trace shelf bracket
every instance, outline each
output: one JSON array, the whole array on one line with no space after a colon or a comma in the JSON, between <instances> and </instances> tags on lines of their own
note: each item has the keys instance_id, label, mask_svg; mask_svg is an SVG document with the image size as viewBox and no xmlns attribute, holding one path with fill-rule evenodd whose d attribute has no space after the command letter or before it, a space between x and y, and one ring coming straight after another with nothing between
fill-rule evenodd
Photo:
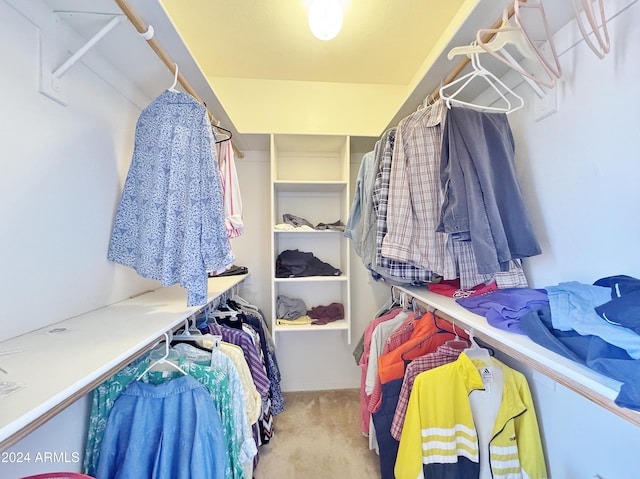
<instances>
[{"instance_id":1,"label":"shelf bracket","mask_svg":"<svg viewBox=\"0 0 640 479\"><path fill-rule=\"evenodd\" d=\"M83 46L74 54L52 73L53 78L57 79L61 77L85 54L100 40L110 32L124 18L124 14L116 16L99 31Z\"/></svg>"},{"instance_id":2,"label":"shelf bracket","mask_svg":"<svg viewBox=\"0 0 640 479\"><path fill-rule=\"evenodd\" d=\"M67 71L71 68L92 48L124 19L124 15L116 15L80 48L58 67L54 70L50 66L50 52L46 50L46 46L41 46L41 67L40 92L63 105L67 104L66 83L63 77Z\"/></svg>"}]
</instances>

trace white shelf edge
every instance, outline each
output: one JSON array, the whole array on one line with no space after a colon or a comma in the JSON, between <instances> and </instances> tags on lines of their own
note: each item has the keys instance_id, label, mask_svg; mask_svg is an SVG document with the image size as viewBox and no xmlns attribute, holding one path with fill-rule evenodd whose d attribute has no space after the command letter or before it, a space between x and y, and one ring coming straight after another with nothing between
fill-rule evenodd
<instances>
[{"instance_id":1,"label":"white shelf edge","mask_svg":"<svg viewBox=\"0 0 640 479\"><path fill-rule=\"evenodd\" d=\"M346 330L350 327L348 323L344 318L343 320L339 320L323 325L275 325L275 331L279 333L282 332L286 333L297 332L316 332L334 330Z\"/></svg>"},{"instance_id":2,"label":"white shelf edge","mask_svg":"<svg viewBox=\"0 0 640 479\"><path fill-rule=\"evenodd\" d=\"M342 231L326 229L324 230L307 230L301 229L285 230L275 229L275 227L272 231L278 234L337 234L342 235Z\"/></svg>"},{"instance_id":3,"label":"white shelf edge","mask_svg":"<svg viewBox=\"0 0 640 479\"><path fill-rule=\"evenodd\" d=\"M19 351L15 353L1 356L3 368L9 372L1 380L25 384L24 388L12 394L0 398L0 450L4 450L28 434L99 384L105 379L149 349L166 333L181 325L202 307L186 307L187 292L178 285L159 289L73 317L8 340L0 342L0 351ZM249 275L240 275L209 279L208 303L212 301L242 282ZM62 374L51 375L51 371L68 371L74 367L80 371L73 376L65 378ZM56 328L66 328L65 332L57 334L47 333ZM100 342L99 332L104 330L106 341ZM48 381L53 381L46 390L41 390ZM105 321L109 321L109 325L105 330ZM117 329L118 323L123 329Z\"/></svg>"},{"instance_id":4,"label":"white shelf edge","mask_svg":"<svg viewBox=\"0 0 640 479\"><path fill-rule=\"evenodd\" d=\"M308 276L304 277L282 278L273 278L274 283L285 283L289 282L294 283L301 282L299 283L308 282L343 282L348 280L348 276L344 275L338 276Z\"/></svg>"},{"instance_id":5,"label":"white shelf edge","mask_svg":"<svg viewBox=\"0 0 640 479\"><path fill-rule=\"evenodd\" d=\"M392 286L400 291L404 291L420 302L455 320L455 324L468 330L472 328L474 335L493 347L524 363L544 375L550 378L635 425L640 427L640 412L620 407L613 402L619 391L621 383L560 355L534 342L526 336L501 330L488 324L486 318L469 311L450 298L429 291L425 288Z\"/></svg>"}]
</instances>

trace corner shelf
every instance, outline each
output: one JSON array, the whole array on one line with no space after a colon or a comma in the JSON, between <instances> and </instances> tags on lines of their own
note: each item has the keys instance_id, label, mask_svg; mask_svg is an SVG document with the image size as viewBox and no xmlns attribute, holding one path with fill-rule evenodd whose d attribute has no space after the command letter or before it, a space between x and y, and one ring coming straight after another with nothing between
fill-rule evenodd
<instances>
[{"instance_id":1,"label":"corner shelf","mask_svg":"<svg viewBox=\"0 0 640 479\"><path fill-rule=\"evenodd\" d=\"M40 426L125 366L151 349L164 334L177 328L202 307L187 307L187 295L184 289L176 285L159 289L73 317L0 343L0 367L7 372L1 376L0 380L24 385L22 389L0 398L0 450L7 448ZM248 275L241 275L208 279L208 302L213 301L242 282Z\"/></svg>"}]
</instances>

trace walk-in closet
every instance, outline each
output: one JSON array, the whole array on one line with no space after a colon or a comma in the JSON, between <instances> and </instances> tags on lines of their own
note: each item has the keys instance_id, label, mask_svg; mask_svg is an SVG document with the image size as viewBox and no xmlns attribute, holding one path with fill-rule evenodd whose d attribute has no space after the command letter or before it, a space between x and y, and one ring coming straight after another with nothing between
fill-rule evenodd
<instances>
[{"instance_id":1,"label":"walk-in closet","mask_svg":"<svg viewBox=\"0 0 640 479\"><path fill-rule=\"evenodd\" d=\"M344 0L93 0L0 0L2 173L0 177L2 261L0 339L0 479L88 478L187 479L392 479L427 478L628 479L638 476L640 433L640 259L639 187L640 88L640 3L635 0L473 0L405 2Z\"/></svg>"}]
</instances>

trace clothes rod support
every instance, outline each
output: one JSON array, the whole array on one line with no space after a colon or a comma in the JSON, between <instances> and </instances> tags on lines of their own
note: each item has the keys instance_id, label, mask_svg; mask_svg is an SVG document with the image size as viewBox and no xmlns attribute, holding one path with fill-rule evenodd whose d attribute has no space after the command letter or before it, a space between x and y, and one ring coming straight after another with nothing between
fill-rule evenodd
<instances>
[{"instance_id":1,"label":"clothes rod support","mask_svg":"<svg viewBox=\"0 0 640 479\"><path fill-rule=\"evenodd\" d=\"M52 73L53 79L59 79L83 56L99 41L121 22L125 15L119 15L114 18L90 39L74 54Z\"/></svg>"}]
</instances>

